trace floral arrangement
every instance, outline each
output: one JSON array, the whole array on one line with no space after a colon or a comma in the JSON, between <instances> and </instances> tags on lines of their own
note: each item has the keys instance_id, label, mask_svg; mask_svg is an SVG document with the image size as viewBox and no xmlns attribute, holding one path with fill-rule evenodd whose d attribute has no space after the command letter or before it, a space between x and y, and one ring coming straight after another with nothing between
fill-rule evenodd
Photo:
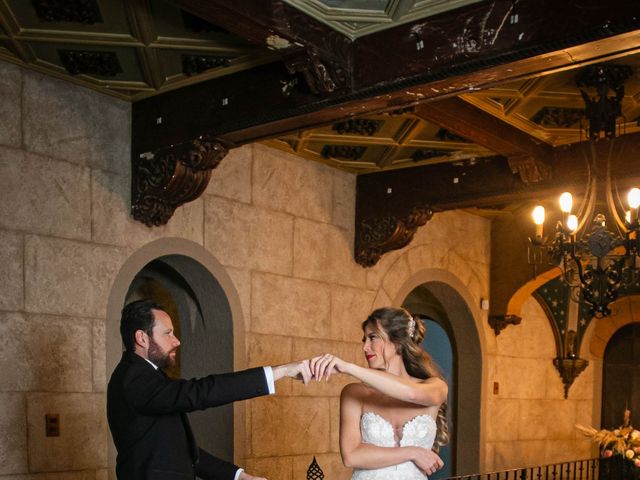
<instances>
[{"instance_id":1,"label":"floral arrangement","mask_svg":"<svg viewBox=\"0 0 640 480\"><path fill-rule=\"evenodd\" d=\"M635 466L640 468L640 431L636 430L630 423L630 411L625 409L623 425L613 431L604 429L598 430L591 427L585 427L579 424L575 427L585 435L591 437L592 441L599 444L603 458L608 458L614 455L621 455L626 459L632 462Z\"/></svg>"}]
</instances>

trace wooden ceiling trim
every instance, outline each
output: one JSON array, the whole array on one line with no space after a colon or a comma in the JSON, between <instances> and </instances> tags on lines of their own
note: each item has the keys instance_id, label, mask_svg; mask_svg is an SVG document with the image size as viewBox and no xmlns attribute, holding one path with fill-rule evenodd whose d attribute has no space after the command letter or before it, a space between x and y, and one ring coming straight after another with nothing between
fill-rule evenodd
<instances>
[{"instance_id":1,"label":"wooden ceiling trim","mask_svg":"<svg viewBox=\"0 0 640 480\"><path fill-rule=\"evenodd\" d=\"M549 174L545 162L552 154L552 149L539 140L456 97L455 97L421 105L416 108L415 114L450 131L509 159L511 168L519 172L523 181L527 182L535 182L543 179Z\"/></svg>"}]
</instances>

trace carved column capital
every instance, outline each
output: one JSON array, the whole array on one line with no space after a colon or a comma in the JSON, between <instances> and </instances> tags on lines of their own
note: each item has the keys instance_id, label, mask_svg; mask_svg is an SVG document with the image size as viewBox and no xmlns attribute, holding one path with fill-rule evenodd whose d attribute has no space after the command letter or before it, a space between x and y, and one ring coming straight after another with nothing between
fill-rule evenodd
<instances>
[{"instance_id":1,"label":"carved column capital","mask_svg":"<svg viewBox=\"0 0 640 480\"><path fill-rule=\"evenodd\" d=\"M521 317L514 315L493 315L489 317L488 321L496 336L504 329L509 325L517 325L521 323Z\"/></svg>"},{"instance_id":2,"label":"carved column capital","mask_svg":"<svg viewBox=\"0 0 640 480\"><path fill-rule=\"evenodd\" d=\"M388 216L363 219L357 226L355 241L355 261L365 267L370 267L376 264L384 253L393 250L403 248L412 240L418 227L425 225L432 217L434 212L428 205L423 207L414 207L407 216L401 218L394 216Z\"/></svg>"},{"instance_id":3,"label":"carved column capital","mask_svg":"<svg viewBox=\"0 0 640 480\"><path fill-rule=\"evenodd\" d=\"M228 153L228 148L215 139L200 137L191 141L156 150L132 159L132 164L131 211L133 218L150 227L166 224L173 214L176 208L199 197L207 187L212 171Z\"/></svg>"}]
</instances>

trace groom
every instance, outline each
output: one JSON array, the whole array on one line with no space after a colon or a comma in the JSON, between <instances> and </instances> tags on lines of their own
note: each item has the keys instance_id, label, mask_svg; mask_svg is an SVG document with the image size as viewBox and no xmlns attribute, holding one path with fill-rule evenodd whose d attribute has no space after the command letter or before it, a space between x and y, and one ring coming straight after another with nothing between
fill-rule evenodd
<instances>
[{"instance_id":1,"label":"groom","mask_svg":"<svg viewBox=\"0 0 640 480\"><path fill-rule=\"evenodd\" d=\"M123 308L120 329L125 351L109 382L107 396L107 413L109 425L117 451L116 472L118 480L193 480L196 475L202 479L239 480L260 480L237 466L217 458L197 447L186 413L272 393L275 391L274 382L283 377L299 378L306 384L311 378L308 360L273 367L264 367L188 380L168 378L162 369L174 365L179 341L174 332L170 316L158 305L148 300L140 300L127 305Z\"/></svg>"}]
</instances>

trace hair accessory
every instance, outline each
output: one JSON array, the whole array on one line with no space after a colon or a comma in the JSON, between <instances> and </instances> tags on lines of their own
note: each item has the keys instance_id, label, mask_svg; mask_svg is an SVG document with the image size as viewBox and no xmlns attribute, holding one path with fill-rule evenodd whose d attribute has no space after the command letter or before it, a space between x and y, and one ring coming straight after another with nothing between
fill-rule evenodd
<instances>
[{"instance_id":1,"label":"hair accessory","mask_svg":"<svg viewBox=\"0 0 640 480\"><path fill-rule=\"evenodd\" d=\"M413 339L414 338L415 328L415 321L412 316L410 318L408 322L407 333L409 337Z\"/></svg>"}]
</instances>

